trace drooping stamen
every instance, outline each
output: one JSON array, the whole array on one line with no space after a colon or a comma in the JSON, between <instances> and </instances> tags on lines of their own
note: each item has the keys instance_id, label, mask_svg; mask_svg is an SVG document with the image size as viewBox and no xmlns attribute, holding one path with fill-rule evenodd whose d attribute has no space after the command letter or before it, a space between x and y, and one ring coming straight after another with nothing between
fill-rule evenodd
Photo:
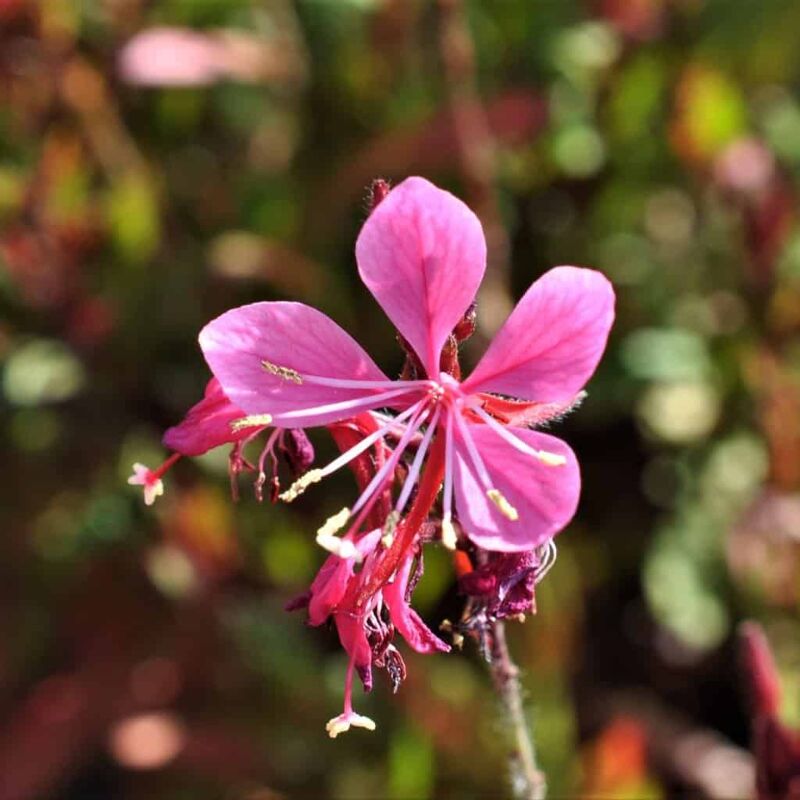
<instances>
[{"instance_id":1,"label":"drooping stamen","mask_svg":"<svg viewBox=\"0 0 800 800\"><path fill-rule=\"evenodd\" d=\"M343 453L323 468L312 470L300 477L287 491L280 495L280 499L290 502L300 495L310 484L318 482L349 463L365 451L377 441L385 437L390 430L399 423L413 415L418 409L422 401L420 401L377 430L365 437L358 443Z\"/></svg>"},{"instance_id":2,"label":"drooping stamen","mask_svg":"<svg viewBox=\"0 0 800 800\"><path fill-rule=\"evenodd\" d=\"M230 424L231 432L237 433L246 428L253 427L265 427L270 425L274 418L269 414L257 414L248 416L234 420Z\"/></svg>"},{"instance_id":3,"label":"drooping stamen","mask_svg":"<svg viewBox=\"0 0 800 800\"><path fill-rule=\"evenodd\" d=\"M330 517L319 529L316 536L317 544L342 559L355 558L356 562L361 560L360 555L352 540L348 538L339 538L336 534L349 521L351 514L350 510L346 507Z\"/></svg>"},{"instance_id":4,"label":"drooping stamen","mask_svg":"<svg viewBox=\"0 0 800 800\"><path fill-rule=\"evenodd\" d=\"M484 421L491 430L516 449L525 454L534 457L547 466L561 466L566 463L566 457L547 451L534 449L512 433L490 415L481 408L476 406L470 409L474 412Z\"/></svg>"},{"instance_id":5,"label":"drooping stamen","mask_svg":"<svg viewBox=\"0 0 800 800\"><path fill-rule=\"evenodd\" d=\"M318 529L317 536L331 536L337 533L348 521L351 515L350 509L344 506L340 511L328 518L324 524Z\"/></svg>"},{"instance_id":6,"label":"drooping stamen","mask_svg":"<svg viewBox=\"0 0 800 800\"><path fill-rule=\"evenodd\" d=\"M488 472L469 431L469 426L462 418L460 414L456 414L455 419L466 446L468 454L479 479L483 484L486 495L509 521L517 521L519 517L518 512L510 502L505 498L500 490L493 486Z\"/></svg>"},{"instance_id":7,"label":"drooping stamen","mask_svg":"<svg viewBox=\"0 0 800 800\"><path fill-rule=\"evenodd\" d=\"M441 412L441 407L437 406L433 417L429 423L418 448L407 477L395 506L395 510L398 514L402 514L415 485L421 469L422 464L434 432L435 432Z\"/></svg>"},{"instance_id":8,"label":"drooping stamen","mask_svg":"<svg viewBox=\"0 0 800 800\"><path fill-rule=\"evenodd\" d=\"M372 493L381 487L386 477L392 473L412 437L421 426L430 413L427 408L423 408L410 422L405 432L398 442L392 454L378 471L365 489L353 508L354 513L358 511L370 497ZM421 401L416 405L417 407L425 401Z\"/></svg>"},{"instance_id":9,"label":"drooping stamen","mask_svg":"<svg viewBox=\"0 0 800 800\"><path fill-rule=\"evenodd\" d=\"M288 503L293 501L299 496L311 485L322 481L322 469L313 469L307 472L291 485L289 489L280 494L279 498L283 501Z\"/></svg>"},{"instance_id":10,"label":"drooping stamen","mask_svg":"<svg viewBox=\"0 0 800 800\"><path fill-rule=\"evenodd\" d=\"M257 500L261 502L263 498L263 486L266 481L265 462L268 455L272 458L272 473L274 477L277 473L277 460L274 454L274 445L278 437L283 432L279 429L275 429L268 438L260 454L258 461L258 475L255 483Z\"/></svg>"}]
</instances>

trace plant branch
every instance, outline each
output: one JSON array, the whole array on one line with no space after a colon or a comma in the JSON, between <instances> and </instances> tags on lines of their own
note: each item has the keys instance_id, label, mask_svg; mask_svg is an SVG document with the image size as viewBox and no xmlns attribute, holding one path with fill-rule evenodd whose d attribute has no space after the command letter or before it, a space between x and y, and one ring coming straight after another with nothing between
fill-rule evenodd
<instances>
[{"instance_id":1,"label":"plant branch","mask_svg":"<svg viewBox=\"0 0 800 800\"><path fill-rule=\"evenodd\" d=\"M513 748L509 758L511 787L515 798L519 800L542 800L546 794L546 778L537 766L535 748L526 717L522 696L522 688L519 678L519 669L512 660L507 643L504 623L497 619L490 628L491 645L489 667L497 694L502 702L505 727L509 728L509 743Z\"/></svg>"}]
</instances>

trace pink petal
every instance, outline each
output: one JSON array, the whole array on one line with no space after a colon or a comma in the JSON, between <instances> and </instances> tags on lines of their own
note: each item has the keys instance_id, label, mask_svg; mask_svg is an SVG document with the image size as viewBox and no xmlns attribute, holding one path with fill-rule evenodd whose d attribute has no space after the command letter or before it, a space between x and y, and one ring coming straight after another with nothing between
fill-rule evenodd
<instances>
[{"instance_id":1,"label":"pink petal","mask_svg":"<svg viewBox=\"0 0 800 800\"><path fill-rule=\"evenodd\" d=\"M334 618L341 645L352 659L355 668L362 681L365 691L369 692L372 687L372 676L371 672L372 652L366 635L363 618L357 616L351 612L347 611L335 614Z\"/></svg>"},{"instance_id":2,"label":"pink petal","mask_svg":"<svg viewBox=\"0 0 800 800\"><path fill-rule=\"evenodd\" d=\"M603 352L614 317L614 293L611 284L600 272L569 266L553 268L530 287L494 339L474 371L462 385L465 393L494 392L545 403L570 401L591 377Z\"/></svg>"},{"instance_id":3,"label":"pink petal","mask_svg":"<svg viewBox=\"0 0 800 800\"><path fill-rule=\"evenodd\" d=\"M236 442L254 433L252 428L235 433L231 429L232 422L243 417L245 413L229 401L216 378L212 378L207 385L203 399L192 407L180 423L168 429L164 434L162 441L167 448L186 456L197 456L223 444Z\"/></svg>"},{"instance_id":4,"label":"pink petal","mask_svg":"<svg viewBox=\"0 0 800 800\"><path fill-rule=\"evenodd\" d=\"M415 350L431 377L438 378L440 352L448 336L473 300L485 270L486 246L481 224L475 215L462 201L421 178L411 177L396 186L372 213L363 226L356 245L356 254L361 277L394 325Z\"/></svg>"},{"instance_id":5,"label":"pink petal","mask_svg":"<svg viewBox=\"0 0 800 800\"><path fill-rule=\"evenodd\" d=\"M542 545L567 525L575 513L580 491L580 472L575 456L567 444L555 437L526 429L509 427L508 430L530 447L563 456L567 462L560 466L547 466L533 456L521 452L504 440L487 426L468 424L468 428L487 469L493 485L517 511L519 517L515 522L508 519L487 496L476 476L463 441L457 432L455 439L455 496L458 518L466 534L475 544L488 550L507 552L525 551Z\"/></svg>"},{"instance_id":6,"label":"pink petal","mask_svg":"<svg viewBox=\"0 0 800 800\"><path fill-rule=\"evenodd\" d=\"M337 610L344 597L350 581L354 574L354 559L343 559L333 553L324 562L311 585L310 590L311 597L308 606L309 623L313 626L321 625L333 613ZM374 550L382 535L382 531L378 529L366 534L356 542L356 548L361 560Z\"/></svg>"},{"instance_id":7,"label":"pink petal","mask_svg":"<svg viewBox=\"0 0 800 800\"><path fill-rule=\"evenodd\" d=\"M383 588L383 598L389 608L391 621L407 642L414 650L421 653L448 652L451 648L431 632L406 599L406 594L413 557L408 557L405 562L398 570L394 581Z\"/></svg>"},{"instance_id":8,"label":"pink petal","mask_svg":"<svg viewBox=\"0 0 800 800\"><path fill-rule=\"evenodd\" d=\"M228 311L207 325L200 333L199 341L207 362L231 402L249 415L270 414L276 427L304 427L329 423L354 416L355 409L322 412L282 419L281 415L294 411L366 397L359 410L373 407L367 398L380 390L327 387L308 382L299 383L269 373L261 363L265 360L282 368L320 377L349 380L380 381L388 380L361 347L335 323L322 313L301 303L285 302L259 302Z\"/></svg>"},{"instance_id":9,"label":"pink petal","mask_svg":"<svg viewBox=\"0 0 800 800\"><path fill-rule=\"evenodd\" d=\"M310 588L311 596L308 607L308 620L310 625L318 626L324 623L331 614L335 611L345 594L349 580L353 574L352 564L347 560L342 559L335 555L330 555L322 565Z\"/></svg>"},{"instance_id":10,"label":"pink petal","mask_svg":"<svg viewBox=\"0 0 800 800\"><path fill-rule=\"evenodd\" d=\"M130 83L149 86L203 86L214 82L224 75L224 49L215 37L188 29L172 27L161 27L142 31L129 40L119 54L118 67L122 79Z\"/></svg>"}]
</instances>

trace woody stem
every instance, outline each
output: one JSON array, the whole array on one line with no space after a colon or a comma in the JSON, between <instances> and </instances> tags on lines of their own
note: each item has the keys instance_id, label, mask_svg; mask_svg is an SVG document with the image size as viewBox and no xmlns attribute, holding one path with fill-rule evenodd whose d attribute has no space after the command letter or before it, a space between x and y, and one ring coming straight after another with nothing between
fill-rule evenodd
<instances>
[{"instance_id":1,"label":"woody stem","mask_svg":"<svg viewBox=\"0 0 800 800\"><path fill-rule=\"evenodd\" d=\"M511 787L517 800L542 800L546 795L546 778L537 766L536 755L532 734L527 721L522 696L522 688L519 678L519 669L513 661L508 648L504 622L496 620L490 628L491 645L489 667L495 688L502 704L504 717L510 732L512 750L509 757Z\"/></svg>"}]
</instances>

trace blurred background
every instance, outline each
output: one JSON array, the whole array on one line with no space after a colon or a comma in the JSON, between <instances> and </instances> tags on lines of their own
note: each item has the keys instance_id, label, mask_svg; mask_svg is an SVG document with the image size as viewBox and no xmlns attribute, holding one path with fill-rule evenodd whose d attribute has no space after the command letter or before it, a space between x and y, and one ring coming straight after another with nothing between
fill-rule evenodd
<instances>
[{"instance_id":1,"label":"blurred background","mask_svg":"<svg viewBox=\"0 0 800 800\"><path fill-rule=\"evenodd\" d=\"M353 249L371 179L423 175L460 195L482 217L491 261L479 308L480 328L461 359L468 368L525 287L552 265L597 266L617 285L619 321L583 408L555 429L580 455L585 485L579 516L559 540L560 558L538 592L539 614L508 629L523 675L540 758L554 796L744 797L754 785L747 677L739 668L737 625L746 617L763 623L783 681L782 719L800 724L800 235L795 216L800 177L800 3L707 0L419 0L0 0L0 784L3 800L35 798L470 798L507 796L503 750L489 679L473 645L449 656L419 657L404 649L410 678L394 698L384 681L355 704L379 725L329 741L322 726L339 711L345 659L331 630L309 628L282 604L306 587L323 558L312 531L353 492L350 476L330 480L289 508L257 504L246 482L237 506L230 501L225 450L177 466L166 476L166 494L149 510L126 480L135 460L154 467L165 457L159 435L201 397L208 374L195 340L203 323L235 304L289 297L320 307L360 340L390 375L403 364L391 329L356 276ZM414 603L433 628L461 606L446 554L432 553Z\"/></svg>"}]
</instances>

